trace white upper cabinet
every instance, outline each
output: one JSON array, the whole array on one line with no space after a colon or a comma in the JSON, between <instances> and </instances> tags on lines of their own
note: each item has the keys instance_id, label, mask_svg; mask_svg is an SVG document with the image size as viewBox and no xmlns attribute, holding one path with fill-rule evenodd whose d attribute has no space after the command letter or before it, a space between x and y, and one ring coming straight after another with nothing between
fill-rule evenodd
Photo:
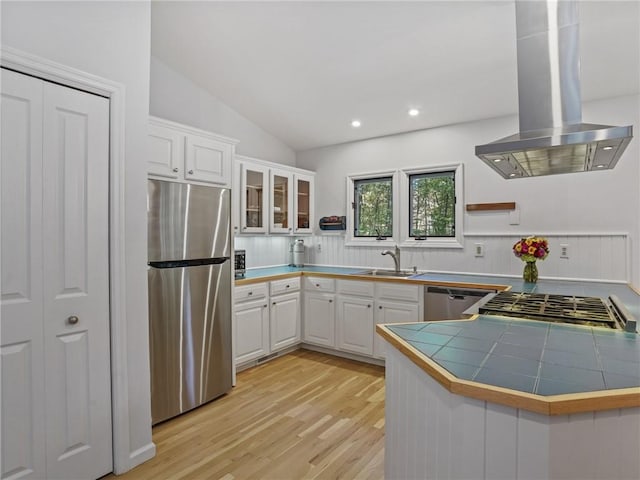
<instances>
[{"instance_id":1,"label":"white upper cabinet","mask_svg":"<svg viewBox=\"0 0 640 480\"><path fill-rule=\"evenodd\" d=\"M241 193L240 204L241 217L241 233L266 233L268 222L268 203L269 199L268 195L269 169L260 165L242 162L237 165L240 170L240 189Z\"/></svg>"},{"instance_id":2,"label":"white upper cabinet","mask_svg":"<svg viewBox=\"0 0 640 480\"><path fill-rule=\"evenodd\" d=\"M150 149L150 156L148 160L148 174L165 178L176 179L180 177L183 166L184 137L181 133L163 126L150 123L149 127Z\"/></svg>"},{"instance_id":3,"label":"white upper cabinet","mask_svg":"<svg viewBox=\"0 0 640 480\"><path fill-rule=\"evenodd\" d=\"M149 122L150 156L148 160L148 172L150 176L174 179L179 181L198 182L213 184L230 188L232 180L232 161L237 141L229 138L162 119L151 117Z\"/></svg>"},{"instance_id":4,"label":"white upper cabinet","mask_svg":"<svg viewBox=\"0 0 640 480\"><path fill-rule=\"evenodd\" d=\"M283 234L309 234L313 232L314 212L314 172L298 169L247 157L236 155L236 170L234 182L240 191L238 221L240 233L253 234L260 233Z\"/></svg>"},{"instance_id":5,"label":"white upper cabinet","mask_svg":"<svg viewBox=\"0 0 640 480\"><path fill-rule=\"evenodd\" d=\"M294 176L294 233L312 233L314 220L313 215L313 205L312 201L314 197L314 176L295 173Z\"/></svg>"},{"instance_id":6,"label":"white upper cabinet","mask_svg":"<svg viewBox=\"0 0 640 480\"><path fill-rule=\"evenodd\" d=\"M231 144L211 138L195 135L187 135L185 138L185 148L186 152L185 161L185 178L188 180L194 180L216 184L224 186L230 186L231 180L231 174L233 151L235 147Z\"/></svg>"},{"instance_id":7,"label":"white upper cabinet","mask_svg":"<svg viewBox=\"0 0 640 480\"><path fill-rule=\"evenodd\" d=\"M270 203L271 207L270 211L269 230L272 233L289 233L293 232L293 227L292 223L293 217L293 175L290 171L275 169L271 169L270 174Z\"/></svg>"}]
</instances>

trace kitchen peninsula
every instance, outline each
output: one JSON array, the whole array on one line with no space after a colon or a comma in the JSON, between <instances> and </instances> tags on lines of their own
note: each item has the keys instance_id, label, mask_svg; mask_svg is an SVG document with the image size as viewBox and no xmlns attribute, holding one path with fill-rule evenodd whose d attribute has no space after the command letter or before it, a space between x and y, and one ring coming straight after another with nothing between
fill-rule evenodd
<instances>
[{"instance_id":1,"label":"kitchen peninsula","mask_svg":"<svg viewBox=\"0 0 640 480\"><path fill-rule=\"evenodd\" d=\"M386 418L385 473L387 478L603 478L612 479L640 478L640 341L637 334L586 327L525 320L489 315L479 315L472 320L410 323L377 326L386 343ZM489 276L427 273L403 279L378 278L373 281L444 286L605 297L615 293L635 318L639 316L640 296L626 284L542 280L536 284L526 284L516 278ZM357 268L309 266L303 268L281 267L249 271L247 279L237 281L239 285L286 277L305 276L363 280Z\"/></svg>"},{"instance_id":2,"label":"kitchen peninsula","mask_svg":"<svg viewBox=\"0 0 640 480\"><path fill-rule=\"evenodd\" d=\"M640 342L636 334L481 315L472 320L378 327L379 332L395 347L386 349L386 416L385 471L388 478L592 478L623 479L640 478Z\"/></svg>"}]
</instances>

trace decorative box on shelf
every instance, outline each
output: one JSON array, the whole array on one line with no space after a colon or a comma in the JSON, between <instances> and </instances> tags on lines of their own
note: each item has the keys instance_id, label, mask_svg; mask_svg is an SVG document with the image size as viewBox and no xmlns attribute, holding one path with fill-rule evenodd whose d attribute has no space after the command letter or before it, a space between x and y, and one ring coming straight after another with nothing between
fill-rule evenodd
<instances>
[{"instance_id":1,"label":"decorative box on shelf","mask_svg":"<svg viewBox=\"0 0 640 480\"><path fill-rule=\"evenodd\" d=\"M329 216L327 217L322 217L319 221L319 226L321 230L346 230L346 216Z\"/></svg>"}]
</instances>

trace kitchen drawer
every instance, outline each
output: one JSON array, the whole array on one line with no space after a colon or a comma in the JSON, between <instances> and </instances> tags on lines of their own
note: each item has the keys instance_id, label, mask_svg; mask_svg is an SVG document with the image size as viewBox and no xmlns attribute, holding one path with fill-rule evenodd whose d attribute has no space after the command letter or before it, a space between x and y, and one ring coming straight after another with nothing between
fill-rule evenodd
<instances>
[{"instance_id":1,"label":"kitchen drawer","mask_svg":"<svg viewBox=\"0 0 640 480\"><path fill-rule=\"evenodd\" d=\"M317 277L304 277L304 281L305 283L304 287L306 291L331 292L335 292L335 280L331 278Z\"/></svg>"},{"instance_id":2,"label":"kitchen drawer","mask_svg":"<svg viewBox=\"0 0 640 480\"><path fill-rule=\"evenodd\" d=\"M277 295L291 292L299 290L301 285L300 277L289 278L270 282L270 295Z\"/></svg>"},{"instance_id":3,"label":"kitchen drawer","mask_svg":"<svg viewBox=\"0 0 640 480\"><path fill-rule=\"evenodd\" d=\"M367 281L347 280L337 280L337 292L342 294L364 296L369 297L373 297L374 293L374 282Z\"/></svg>"},{"instance_id":4,"label":"kitchen drawer","mask_svg":"<svg viewBox=\"0 0 640 480\"><path fill-rule=\"evenodd\" d=\"M258 300L266 298L268 294L268 288L266 283L258 283L260 284L255 284L240 286L235 287L234 292L234 302L241 302L249 300Z\"/></svg>"},{"instance_id":5,"label":"kitchen drawer","mask_svg":"<svg viewBox=\"0 0 640 480\"><path fill-rule=\"evenodd\" d=\"M381 298L391 300L398 300L414 302L418 302L420 299L421 285L407 285L400 283L376 283L376 298Z\"/></svg>"}]
</instances>

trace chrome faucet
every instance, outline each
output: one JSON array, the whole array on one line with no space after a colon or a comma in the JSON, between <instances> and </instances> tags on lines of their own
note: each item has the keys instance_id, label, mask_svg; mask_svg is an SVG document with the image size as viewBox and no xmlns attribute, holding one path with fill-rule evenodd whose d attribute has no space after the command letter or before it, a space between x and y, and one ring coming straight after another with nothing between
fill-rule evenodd
<instances>
[{"instance_id":1,"label":"chrome faucet","mask_svg":"<svg viewBox=\"0 0 640 480\"><path fill-rule=\"evenodd\" d=\"M399 247L395 244L395 253L390 250L385 250L380 254L383 255L389 255L393 258L395 265L395 271L399 273L400 271L400 251Z\"/></svg>"}]
</instances>

